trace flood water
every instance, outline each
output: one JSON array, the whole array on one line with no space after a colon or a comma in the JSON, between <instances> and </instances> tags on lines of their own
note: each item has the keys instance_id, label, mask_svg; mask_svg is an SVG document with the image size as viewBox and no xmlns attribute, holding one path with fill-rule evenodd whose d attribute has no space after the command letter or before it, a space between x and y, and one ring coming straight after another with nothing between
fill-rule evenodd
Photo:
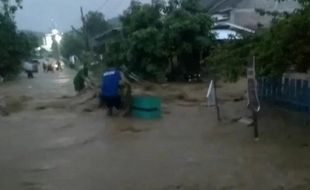
<instances>
[{"instance_id":1,"label":"flood water","mask_svg":"<svg viewBox=\"0 0 310 190\"><path fill-rule=\"evenodd\" d=\"M69 103L75 94L72 83L74 72L66 68L63 72L51 73L40 73L32 80L28 80L25 76L21 76L19 80L0 86L1 95L20 101L21 107L6 117L0 117L0 190L163 190L228 190L232 189L241 190L278 190L282 189L299 190L308 190L310 186L310 128L289 119L291 113L274 110L266 110L260 116L260 125L261 139L257 142L253 140L253 129L237 122L233 122L228 118L236 116L244 110L246 102L224 102L221 106L221 110L224 116L224 120L221 124L216 121L215 111L202 106L166 103L164 116L161 120L153 121L142 121L131 118L107 118L103 110L97 109L86 112L62 105ZM57 106L41 106L54 104L50 102L59 102Z\"/></svg>"}]
</instances>

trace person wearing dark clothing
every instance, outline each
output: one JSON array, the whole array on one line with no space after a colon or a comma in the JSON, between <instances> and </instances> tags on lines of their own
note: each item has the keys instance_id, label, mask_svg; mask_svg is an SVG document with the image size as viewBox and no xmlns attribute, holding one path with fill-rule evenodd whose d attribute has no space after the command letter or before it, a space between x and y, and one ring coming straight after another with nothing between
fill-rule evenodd
<instances>
[{"instance_id":1,"label":"person wearing dark clothing","mask_svg":"<svg viewBox=\"0 0 310 190\"><path fill-rule=\"evenodd\" d=\"M30 79L35 78L33 76L33 72L31 71L26 71L28 79L29 78Z\"/></svg>"},{"instance_id":2,"label":"person wearing dark clothing","mask_svg":"<svg viewBox=\"0 0 310 190\"><path fill-rule=\"evenodd\" d=\"M55 70L60 71L62 71L63 70L61 64L61 62L59 61L56 62L57 69Z\"/></svg>"},{"instance_id":3,"label":"person wearing dark clothing","mask_svg":"<svg viewBox=\"0 0 310 190\"><path fill-rule=\"evenodd\" d=\"M33 72L36 70L35 65L29 62L24 62L23 65L23 69L26 73L28 78L31 79L33 78Z\"/></svg>"},{"instance_id":4,"label":"person wearing dark clothing","mask_svg":"<svg viewBox=\"0 0 310 190\"><path fill-rule=\"evenodd\" d=\"M122 72L114 68L111 68L106 71L102 74L101 85L101 89L100 98L102 102L104 102L108 109L108 115L111 116L113 115L113 108L120 110L122 105L121 101L121 97L119 92L120 90L119 88L123 81L123 76Z\"/></svg>"}]
</instances>

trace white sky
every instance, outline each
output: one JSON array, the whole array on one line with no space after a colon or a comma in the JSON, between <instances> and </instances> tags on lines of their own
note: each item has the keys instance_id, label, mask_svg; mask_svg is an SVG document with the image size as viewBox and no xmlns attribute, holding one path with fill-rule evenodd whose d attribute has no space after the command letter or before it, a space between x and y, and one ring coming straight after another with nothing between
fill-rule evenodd
<instances>
[{"instance_id":1,"label":"white sky","mask_svg":"<svg viewBox=\"0 0 310 190\"><path fill-rule=\"evenodd\" d=\"M56 25L60 30L65 31L70 29L72 25L78 27L81 25L80 14L80 9L81 5L84 9L85 14L90 10L97 10L103 13L108 18L114 17L120 14L129 6L130 0L23 0L23 9L18 11L16 17L16 21L19 29L23 29L44 32L46 32L50 30L52 26L52 19L55 20ZM150 2L150 0L139 0L142 2Z\"/></svg>"}]
</instances>

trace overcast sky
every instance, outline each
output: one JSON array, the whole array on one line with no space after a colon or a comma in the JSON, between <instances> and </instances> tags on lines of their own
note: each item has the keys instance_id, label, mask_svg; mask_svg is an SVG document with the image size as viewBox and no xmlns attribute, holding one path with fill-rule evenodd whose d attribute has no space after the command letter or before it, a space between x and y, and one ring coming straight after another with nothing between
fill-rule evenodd
<instances>
[{"instance_id":1,"label":"overcast sky","mask_svg":"<svg viewBox=\"0 0 310 190\"><path fill-rule=\"evenodd\" d=\"M56 25L60 30L65 31L70 29L72 24L77 27L81 25L80 14L80 7L83 7L85 13L90 10L97 10L102 12L108 18L114 17L122 13L124 9L128 7L130 0L23 0L23 9L18 11L16 18L17 23L19 29L24 29L43 32L48 32L52 25L52 19L55 20ZM139 0L145 2L150 2L150 0Z\"/></svg>"}]
</instances>

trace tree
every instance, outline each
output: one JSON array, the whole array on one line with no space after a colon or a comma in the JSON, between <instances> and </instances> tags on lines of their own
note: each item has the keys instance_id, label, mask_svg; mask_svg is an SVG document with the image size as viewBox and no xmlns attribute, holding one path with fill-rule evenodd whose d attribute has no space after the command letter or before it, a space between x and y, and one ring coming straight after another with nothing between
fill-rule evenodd
<instances>
[{"instance_id":1,"label":"tree","mask_svg":"<svg viewBox=\"0 0 310 190\"><path fill-rule=\"evenodd\" d=\"M79 71L74 80L74 86L77 91L81 91L85 87L84 83L85 79L88 75L89 64L94 61L93 49L91 49L93 44L91 44L92 40L98 35L102 34L111 28L110 24L106 21L104 16L102 13L95 11L95 12L91 11L86 14L85 18L82 17L83 25L80 29L76 29L72 28L72 31L66 33L63 37L60 47L61 54L66 58L68 58L73 55L77 56L83 65L83 69Z\"/></svg>"},{"instance_id":2,"label":"tree","mask_svg":"<svg viewBox=\"0 0 310 190\"><path fill-rule=\"evenodd\" d=\"M172 70L178 75L185 71L200 72L200 65L203 55L207 54L214 38L211 33L212 22L209 16L204 10L200 8L199 0L171 0L167 3L161 0L154 0L149 4L143 4L138 1L132 1L130 6L121 17L123 39L115 43L110 44L107 49L117 49L122 51L117 51L118 55L112 56L113 52L109 52L109 63L114 63L119 61L119 59L110 59L113 57L122 57L122 64L126 64L130 70L140 74L145 78L152 80L162 80L170 71L173 59L177 57L180 62Z\"/></svg>"},{"instance_id":3,"label":"tree","mask_svg":"<svg viewBox=\"0 0 310 190\"><path fill-rule=\"evenodd\" d=\"M1 77L6 78L7 78L18 73L19 69L21 54L20 50L18 48L18 39L17 41L18 35L16 29L15 23L8 17L1 14L0 15L0 48L0 61L0 73Z\"/></svg>"},{"instance_id":4,"label":"tree","mask_svg":"<svg viewBox=\"0 0 310 190\"><path fill-rule=\"evenodd\" d=\"M245 69L248 63L249 57L253 50L253 44L254 38L250 37L243 40L233 40L221 43L216 45L210 55L207 59L208 64L207 67L208 74L214 77L218 76L225 80L230 81L237 81L239 77L245 75Z\"/></svg>"},{"instance_id":5,"label":"tree","mask_svg":"<svg viewBox=\"0 0 310 190\"><path fill-rule=\"evenodd\" d=\"M22 57L25 58L29 58L35 56L36 56L35 48L39 47L42 42L40 40L40 35L36 34L33 32L21 31L23 32L18 32L18 36L19 40L18 39L18 44L20 51Z\"/></svg>"},{"instance_id":6,"label":"tree","mask_svg":"<svg viewBox=\"0 0 310 190\"><path fill-rule=\"evenodd\" d=\"M79 56L83 54L81 53L86 50L86 46L81 35L76 32L72 31L65 33L62 39L61 44L61 54L66 58L68 58L73 55Z\"/></svg>"},{"instance_id":7,"label":"tree","mask_svg":"<svg viewBox=\"0 0 310 190\"><path fill-rule=\"evenodd\" d=\"M275 20L273 26L265 33L261 36L259 41L256 46L255 51L257 55L260 68L260 75L266 75L275 76L280 75L290 69L300 72L307 72L310 67L310 48L309 44L310 40L310 8L309 4L308 4L287 17Z\"/></svg>"},{"instance_id":8,"label":"tree","mask_svg":"<svg viewBox=\"0 0 310 190\"><path fill-rule=\"evenodd\" d=\"M208 60L215 69L225 78L234 80L243 75L246 68L247 61L251 55L256 55L257 61L257 71L259 76L276 77L280 76L285 72L292 70L299 72L307 72L310 68L310 48L309 44L310 40L310 0L300 0L301 8L296 10L290 14L277 14L273 21L272 26L264 32L255 35L254 37L240 41L230 41L232 42L222 44L214 48L214 50Z\"/></svg>"},{"instance_id":9,"label":"tree","mask_svg":"<svg viewBox=\"0 0 310 190\"><path fill-rule=\"evenodd\" d=\"M123 43L119 46L124 48L126 52L126 60L122 63L127 65L129 69L138 73L142 75L143 77L155 80L158 78L162 78L163 73L165 72L165 68L167 64L167 58L164 47L162 30L163 26L162 21L162 12L164 8L164 5L162 1L154 1L150 4L143 4L136 1L132 1L131 5L125 12L121 19L123 26L123 32L124 38L121 43Z\"/></svg>"},{"instance_id":10,"label":"tree","mask_svg":"<svg viewBox=\"0 0 310 190\"><path fill-rule=\"evenodd\" d=\"M167 53L169 54L169 58L171 65L172 71L172 75L180 75L180 73L191 72L195 73L199 73L201 69L201 62L203 57L208 55L210 47L213 45L214 37L211 33L211 29L213 24L208 14L202 9L200 5L200 1L196 0L170 0L168 3L168 7L167 9L169 14L167 14L164 20L164 41L166 42L165 47L167 47ZM173 58L177 58L178 62L177 64L173 63Z\"/></svg>"},{"instance_id":11,"label":"tree","mask_svg":"<svg viewBox=\"0 0 310 190\"><path fill-rule=\"evenodd\" d=\"M3 14L2 12L2 14L7 17L13 17L15 13L17 10L22 8L22 4L21 6L22 0L14 0L16 1L10 0L0 0L0 5L2 5Z\"/></svg>"},{"instance_id":12,"label":"tree","mask_svg":"<svg viewBox=\"0 0 310 190\"><path fill-rule=\"evenodd\" d=\"M110 25L106 20L103 14L99 12L95 11L96 12L91 11L87 13L85 17L85 27L89 36L91 38L108 30L109 28L110 30Z\"/></svg>"},{"instance_id":13,"label":"tree","mask_svg":"<svg viewBox=\"0 0 310 190\"><path fill-rule=\"evenodd\" d=\"M104 15L102 14L103 13L90 11L86 14L85 19L85 27L81 27L80 29L74 29L73 27L72 31L65 33L62 40L61 47L61 53L64 57L68 58L72 55L81 56L84 51L88 51L87 47L86 40L92 41L92 39L98 35L103 33L110 29L110 24L106 21ZM89 35L86 38L85 34Z\"/></svg>"},{"instance_id":14,"label":"tree","mask_svg":"<svg viewBox=\"0 0 310 190\"><path fill-rule=\"evenodd\" d=\"M0 13L0 72L0 76L6 79L13 77L19 73L21 66L21 60L28 58L32 55L34 48L37 47L37 38L33 35L28 33L22 32L18 32L14 20L14 14L18 8L21 8L21 0L12 1L6 0L1 0L0 4L4 10Z\"/></svg>"}]
</instances>

